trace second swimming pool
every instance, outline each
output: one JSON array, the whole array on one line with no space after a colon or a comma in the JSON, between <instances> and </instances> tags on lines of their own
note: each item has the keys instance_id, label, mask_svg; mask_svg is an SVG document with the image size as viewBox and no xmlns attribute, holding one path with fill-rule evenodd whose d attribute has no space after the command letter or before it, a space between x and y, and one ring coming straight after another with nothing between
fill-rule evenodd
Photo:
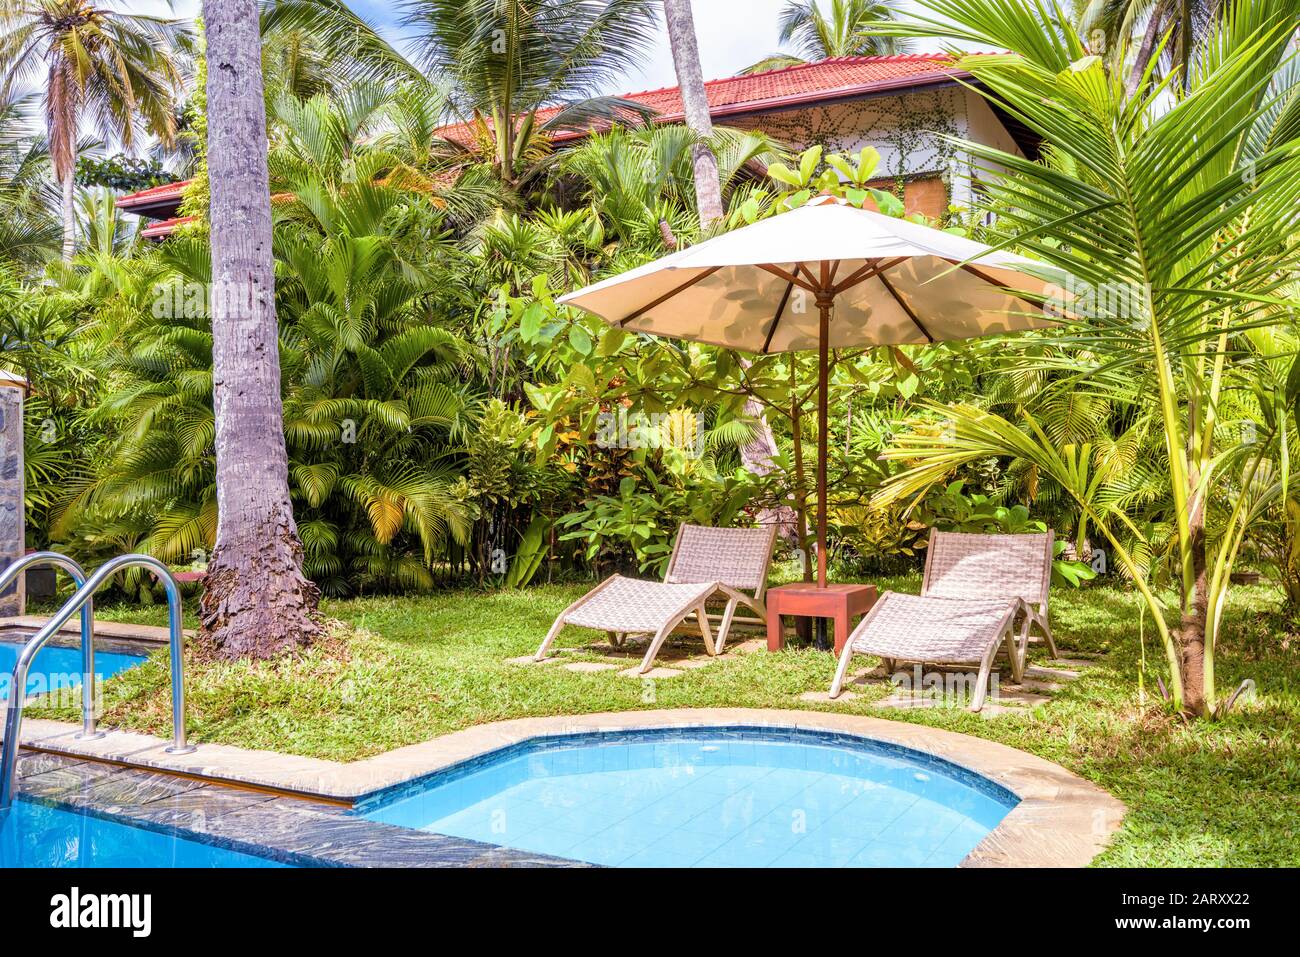
<instances>
[{"instance_id":1,"label":"second swimming pool","mask_svg":"<svg viewBox=\"0 0 1300 957\"><path fill-rule=\"evenodd\" d=\"M533 739L443 771L417 783L377 793L358 805L356 812L367 819L603 865L631 867L791 867L956 866L1019 801L1003 787L951 762L894 745L853 736L790 729L718 728L585 734Z\"/></svg>"}]
</instances>

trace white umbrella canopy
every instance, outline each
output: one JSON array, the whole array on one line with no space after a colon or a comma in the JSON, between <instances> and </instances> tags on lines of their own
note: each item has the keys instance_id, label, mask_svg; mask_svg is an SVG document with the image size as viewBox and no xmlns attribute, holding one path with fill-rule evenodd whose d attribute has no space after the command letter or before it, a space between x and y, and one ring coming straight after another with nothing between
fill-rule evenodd
<instances>
[{"instance_id":1,"label":"white umbrella canopy","mask_svg":"<svg viewBox=\"0 0 1300 957\"><path fill-rule=\"evenodd\" d=\"M751 224L561 297L558 302L579 307L620 328L763 354L817 349L819 354L817 502L818 587L826 587L826 476L829 349L931 343L1052 327L1055 323L1032 298L1058 299L1065 277L1042 264L912 222L864 210L832 196L821 196L792 211Z\"/></svg>"},{"instance_id":2,"label":"white umbrella canopy","mask_svg":"<svg viewBox=\"0 0 1300 957\"><path fill-rule=\"evenodd\" d=\"M820 313L814 307L819 292L829 292L834 304L827 328L828 348L931 343L1049 327L1053 322L1041 309L1012 292L1051 296L1060 278L1038 263L908 221L860 209L830 197L819 197L801 208L744 227L561 297L560 302L584 309L621 328L723 346L760 354L818 349Z\"/></svg>"}]
</instances>

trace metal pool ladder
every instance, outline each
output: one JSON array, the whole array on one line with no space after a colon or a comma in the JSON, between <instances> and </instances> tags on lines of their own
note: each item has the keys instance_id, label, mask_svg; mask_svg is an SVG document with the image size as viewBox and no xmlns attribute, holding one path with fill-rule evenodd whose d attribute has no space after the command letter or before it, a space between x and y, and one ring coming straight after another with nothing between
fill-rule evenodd
<instances>
[{"instance_id":1,"label":"metal pool ladder","mask_svg":"<svg viewBox=\"0 0 1300 957\"><path fill-rule=\"evenodd\" d=\"M38 552L23 557L0 573L0 593L10 586L24 570L36 566L54 567L66 571L78 586L76 591L51 619L25 643L12 670L6 707L3 748L0 758L0 814L10 808L13 797L28 670L36 654L77 611L81 613L82 689L82 730L76 737L82 739L103 737L103 733L97 730L94 709L94 630L93 595L112 576L128 568L146 568L163 583L168 603L173 729L173 743L165 751L172 754L190 753L197 749L186 741L184 709L182 606L178 583L166 566L156 558L140 554L126 554L110 560L88 577L80 565L66 556L53 552Z\"/></svg>"}]
</instances>

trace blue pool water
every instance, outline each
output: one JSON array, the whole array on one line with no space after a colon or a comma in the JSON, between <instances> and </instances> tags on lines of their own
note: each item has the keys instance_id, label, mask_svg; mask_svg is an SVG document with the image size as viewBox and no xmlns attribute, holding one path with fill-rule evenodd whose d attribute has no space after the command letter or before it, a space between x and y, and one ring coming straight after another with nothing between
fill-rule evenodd
<instances>
[{"instance_id":1,"label":"blue pool water","mask_svg":"<svg viewBox=\"0 0 1300 957\"><path fill-rule=\"evenodd\" d=\"M29 695L81 686L81 653L79 648L70 648L47 645L37 653L29 670L25 691ZM145 661L147 656L96 651L94 671L103 679ZM16 642L0 642L0 700L7 699L9 678L23 645Z\"/></svg>"},{"instance_id":2,"label":"blue pool water","mask_svg":"<svg viewBox=\"0 0 1300 957\"><path fill-rule=\"evenodd\" d=\"M634 867L793 867L956 866L1019 800L1011 792L955 764L914 751L853 736L778 729L718 729L665 731L574 735L528 741L437 774L415 785L380 793L358 805L357 812L368 819L603 865Z\"/></svg>"},{"instance_id":3,"label":"blue pool water","mask_svg":"<svg viewBox=\"0 0 1300 957\"><path fill-rule=\"evenodd\" d=\"M288 866L278 862L185 838L169 833L162 833L20 799L5 813L0 815L0 867L60 867L271 868Z\"/></svg>"}]
</instances>

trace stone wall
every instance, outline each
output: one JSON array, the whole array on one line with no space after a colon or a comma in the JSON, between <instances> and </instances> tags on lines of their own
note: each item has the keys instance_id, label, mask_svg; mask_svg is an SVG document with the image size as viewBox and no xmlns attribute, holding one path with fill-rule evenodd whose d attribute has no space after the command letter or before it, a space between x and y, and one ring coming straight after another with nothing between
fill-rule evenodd
<instances>
[{"instance_id":1,"label":"stone wall","mask_svg":"<svg viewBox=\"0 0 1300 957\"><path fill-rule=\"evenodd\" d=\"M0 571L25 553L23 469L23 388L0 382ZM0 598L0 617L23 614L23 577Z\"/></svg>"}]
</instances>

